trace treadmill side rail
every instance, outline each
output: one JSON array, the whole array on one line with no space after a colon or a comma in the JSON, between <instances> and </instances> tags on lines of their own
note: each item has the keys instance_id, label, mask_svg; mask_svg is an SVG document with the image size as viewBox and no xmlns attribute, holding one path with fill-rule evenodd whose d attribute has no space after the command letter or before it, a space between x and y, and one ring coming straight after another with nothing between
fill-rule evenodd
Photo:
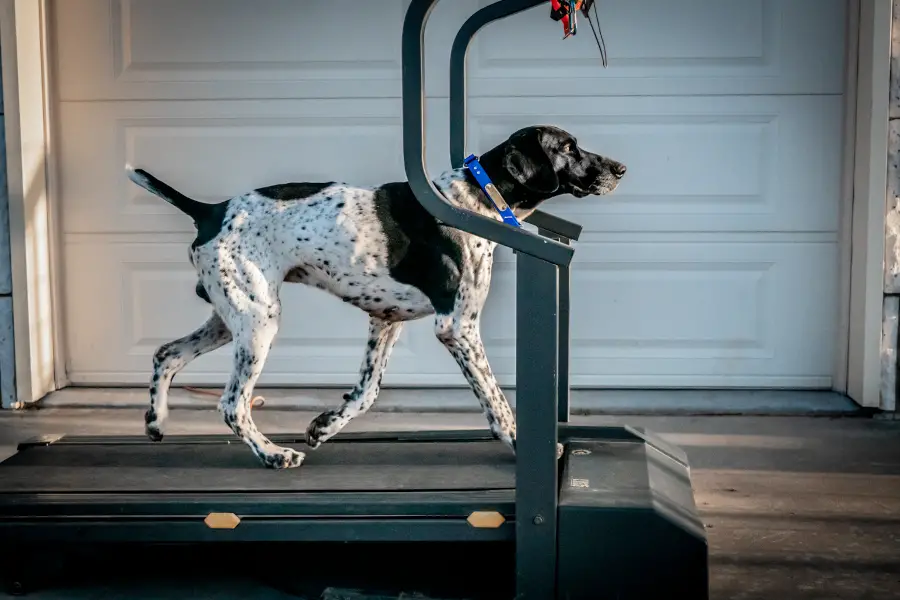
<instances>
[{"instance_id":1,"label":"treadmill side rail","mask_svg":"<svg viewBox=\"0 0 900 600\"><path fill-rule=\"evenodd\" d=\"M407 518L355 518L270 519L241 519L239 525L230 529L216 529L208 527L201 518L197 520L148 518L139 520L116 519L80 521L76 520L1 522L0 533L5 543L26 545L79 542L88 543L130 543L140 539L140 544L159 543L261 542L363 542L367 543L394 542L485 542L512 541L514 537L514 523L506 522L495 528L479 528L471 526L465 519Z\"/></svg>"}]
</instances>

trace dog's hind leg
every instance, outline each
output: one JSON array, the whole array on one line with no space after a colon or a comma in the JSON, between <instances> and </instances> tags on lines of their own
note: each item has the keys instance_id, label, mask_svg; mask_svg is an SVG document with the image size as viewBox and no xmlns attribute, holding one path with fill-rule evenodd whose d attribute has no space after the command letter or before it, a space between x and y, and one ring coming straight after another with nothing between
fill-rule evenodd
<instances>
[{"instance_id":1,"label":"dog's hind leg","mask_svg":"<svg viewBox=\"0 0 900 600\"><path fill-rule=\"evenodd\" d=\"M305 455L292 449L278 446L269 440L256 426L251 415L252 391L263 369L264 364L278 330L281 309L278 300L267 302L255 296L253 300L242 303L240 311L228 305L221 306L220 310L234 337L234 349L232 371L219 404L219 410L225 422L238 437L249 446L257 457L266 467L279 469L297 467L302 463ZM231 293L240 294L233 289Z\"/></svg>"},{"instance_id":2,"label":"dog's hind leg","mask_svg":"<svg viewBox=\"0 0 900 600\"><path fill-rule=\"evenodd\" d=\"M155 441L160 441L163 437L163 427L168 414L168 390L175 375L196 358L214 350L230 342L232 338L231 333L217 313L213 312L207 321L192 333L159 347L153 357L153 372L149 391L150 405L145 414L145 430L148 437Z\"/></svg>"},{"instance_id":3,"label":"dog's hind leg","mask_svg":"<svg viewBox=\"0 0 900 600\"><path fill-rule=\"evenodd\" d=\"M384 372L392 350L402 330L403 322L390 322L371 316L369 323L369 333L365 355L360 368L359 381L351 391L343 396L344 404L338 409L325 412L314 419L307 428L306 436L309 447L315 448L338 433L353 419L369 410L376 400Z\"/></svg>"}]
</instances>

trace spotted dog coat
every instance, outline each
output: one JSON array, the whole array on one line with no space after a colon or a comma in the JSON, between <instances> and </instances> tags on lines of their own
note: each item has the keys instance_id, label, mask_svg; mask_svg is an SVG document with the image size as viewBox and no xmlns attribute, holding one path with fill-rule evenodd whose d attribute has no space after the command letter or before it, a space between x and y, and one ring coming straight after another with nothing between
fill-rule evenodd
<instances>
[{"instance_id":1,"label":"spotted dog coat","mask_svg":"<svg viewBox=\"0 0 900 600\"><path fill-rule=\"evenodd\" d=\"M218 407L226 423L266 466L278 469L301 465L304 453L277 446L258 430L250 414L251 395L279 327L282 311L279 293L282 282L312 285L369 314L368 342L355 387L343 396L342 405L315 418L306 429L307 444L314 449L340 431L355 417L366 412L376 400L385 369L404 322L433 315L435 335L454 358L479 401L493 434L514 450L516 429L512 411L492 372L480 335L480 319L490 286L495 243L439 223L418 202L406 181L365 188L334 182L281 184L257 189L213 205L192 200L144 170L128 168L128 178L193 218L197 233L188 254L198 276L195 293L212 306L211 317L194 332L161 346L154 355L149 407L145 416L147 436L161 441L168 410L167 391L175 375L194 359L233 341L233 367ZM569 133L550 125L522 128L479 160L519 219L524 219L543 201L565 193L580 198L611 193L625 174L624 164L583 150ZM466 169L457 169L445 173L434 183L449 203L500 221L499 215Z\"/></svg>"}]
</instances>

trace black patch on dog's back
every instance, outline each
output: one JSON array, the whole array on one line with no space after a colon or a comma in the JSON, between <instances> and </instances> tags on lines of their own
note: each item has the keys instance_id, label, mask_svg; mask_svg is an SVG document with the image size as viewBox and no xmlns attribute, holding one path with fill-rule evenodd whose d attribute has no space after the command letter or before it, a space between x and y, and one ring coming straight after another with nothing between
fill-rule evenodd
<instances>
[{"instance_id":1,"label":"black patch on dog's back","mask_svg":"<svg viewBox=\"0 0 900 600\"><path fill-rule=\"evenodd\" d=\"M293 200L305 198L313 195L334 184L336 182L288 182L290 183L277 184L253 190L258 194L274 200Z\"/></svg>"},{"instance_id":2,"label":"black patch on dog's back","mask_svg":"<svg viewBox=\"0 0 900 600\"><path fill-rule=\"evenodd\" d=\"M197 296L207 303L211 304L211 300L208 295L204 287L200 281L198 281L195 286L195 292Z\"/></svg>"},{"instance_id":3,"label":"black patch on dog's back","mask_svg":"<svg viewBox=\"0 0 900 600\"><path fill-rule=\"evenodd\" d=\"M210 241L221 231L230 201L225 201L211 206L200 219L195 221L195 225L197 229L197 235L191 246L192 250L193 249Z\"/></svg>"},{"instance_id":4,"label":"black patch on dog's back","mask_svg":"<svg viewBox=\"0 0 900 600\"><path fill-rule=\"evenodd\" d=\"M460 247L460 234L457 230L439 224L429 212L419 203L407 182L396 182L383 185L375 190L375 211L387 238L388 262L391 276L398 281L416 287L428 297L437 313L444 314L452 312L460 282L462 255Z\"/></svg>"}]
</instances>

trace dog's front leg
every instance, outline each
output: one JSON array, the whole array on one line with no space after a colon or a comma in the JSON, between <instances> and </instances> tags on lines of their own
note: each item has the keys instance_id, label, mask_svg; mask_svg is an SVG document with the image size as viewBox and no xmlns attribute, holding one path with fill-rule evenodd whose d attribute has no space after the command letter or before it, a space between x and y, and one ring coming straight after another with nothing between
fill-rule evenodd
<instances>
[{"instance_id":1,"label":"dog's front leg","mask_svg":"<svg viewBox=\"0 0 900 600\"><path fill-rule=\"evenodd\" d=\"M437 315L435 323L435 332L438 338L454 358L479 401L492 433L515 452L516 446L516 423L511 408L494 375L488 361L481 337L477 318L468 320L460 316L474 313L462 309L451 315ZM557 459L562 456L563 448L562 444L557 444Z\"/></svg>"},{"instance_id":2,"label":"dog's front leg","mask_svg":"<svg viewBox=\"0 0 900 600\"><path fill-rule=\"evenodd\" d=\"M515 451L516 424L511 408L496 380L486 356L479 329L479 320L463 318L475 311L461 307L449 315L435 315L435 333L437 337L454 358L479 401L492 433Z\"/></svg>"},{"instance_id":3,"label":"dog's front leg","mask_svg":"<svg viewBox=\"0 0 900 600\"><path fill-rule=\"evenodd\" d=\"M351 392L344 394L343 398L344 402L339 409L325 412L314 419L307 428L306 436L308 445L314 449L338 433L353 419L369 410L376 400L382 379L389 357L402 329L403 322L390 322L374 317L370 317L368 339L365 353L360 369L358 382Z\"/></svg>"},{"instance_id":4,"label":"dog's front leg","mask_svg":"<svg viewBox=\"0 0 900 600\"><path fill-rule=\"evenodd\" d=\"M163 426L168 414L168 389L176 374L193 360L202 355L215 350L231 341L232 335L218 314L214 312L204 324L188 335L163 345L153 355L153 373L149 391L150 405L145 414L145 432L153 441L160 441L163 437Z\"/></svg>"}]
</instances>

